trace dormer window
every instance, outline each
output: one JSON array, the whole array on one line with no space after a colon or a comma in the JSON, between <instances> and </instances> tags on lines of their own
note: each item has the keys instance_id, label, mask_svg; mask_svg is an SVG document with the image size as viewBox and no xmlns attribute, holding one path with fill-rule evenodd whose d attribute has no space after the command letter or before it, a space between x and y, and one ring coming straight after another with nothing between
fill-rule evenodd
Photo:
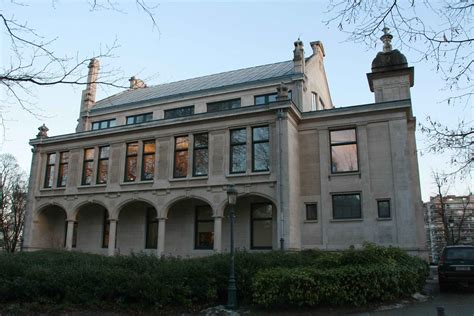
<instances>
[{"instance_id":1,"label":"dormer window","mask_svg":"<svg viewBox=\"0 0 474 316\"><path fill-rule=\"evenodd\" d=\"M153 113L144 113L146 114L142 114L131 116L127 116L126 119L126 124L129 125L134 124L138 124L150 121L153 119Z\"/></svg>"},{"instance_id":2,"label":"dormer window","mask_svg":"<svg viewBox=\"0 0 474 316\"><path fill-rule=\"evenodd\" d=\"M277 100L277 93L273 93L271 94L262 95L256 96L254 97L255 103L255 105L261 105L270 103L278 101Z\"/></svg>"},{"instance_id":3,"label":"dormer window","mask_svg":"<svg viewBox=\"0 0 474 316\"><path fill-rule=\"evenodd\" d=\"M92 122L92 130L97 130L110 128L116 126L116 119L107 119L109 120L104 120L100 121Z\"/></svg>"},{"instance_id":4,"label":"dormer window","mask_svg":"<svg viewBox=\"0 0 474 316\"><path fill-rule=\"evenodd\" d=\"M234 100L229 100L221 101L217 102L207 103L207 112L215 112L228 110L238 108L242 107L241 106L241 99L232 99Z\"/></svg>"},{"instance_id":5,"label":"dormer window","mask_svg":"<svg viewBox=\"0 0 474 316\"><path fill-rule=\"evenodd\" d=\"M189 116L194 114L194 105L190 106L182 107L172 109L164 110L164 119L168 119L180 117Z\"/></svg>"}]
</instances>

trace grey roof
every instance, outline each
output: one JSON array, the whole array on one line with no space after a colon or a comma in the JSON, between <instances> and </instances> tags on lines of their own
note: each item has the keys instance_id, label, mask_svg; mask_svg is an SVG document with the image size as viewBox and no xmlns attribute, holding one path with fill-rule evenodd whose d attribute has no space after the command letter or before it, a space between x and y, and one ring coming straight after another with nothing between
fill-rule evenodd
<instances>
[{"instance_id":1,"label":"grey roof","mask_svg":"<svg viewBox=\"0 0 474 316\"><path fill-rule=\"evenodd\" d=\"M157 101L160 99L164 99L179 95L193 93L201 91L216 89L223 87L269 80L290 76L294 74L293 67L293 60L282 62L231 71L189 79L143 88L135 89L130 89L101 100L97 101L92 111L127 104L134 104L152 100Z\"/></svg>"}]
</instances>

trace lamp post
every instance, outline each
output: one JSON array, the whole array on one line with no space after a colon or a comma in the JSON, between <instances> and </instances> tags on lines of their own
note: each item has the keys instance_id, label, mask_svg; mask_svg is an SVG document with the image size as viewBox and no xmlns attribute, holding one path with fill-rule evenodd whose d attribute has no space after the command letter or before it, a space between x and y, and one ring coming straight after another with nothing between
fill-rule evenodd
<instances>
[{"instance_id":1,"label":"lamp post","mask_svg":"<svg viewBox=\"0 0 474 316\"><path fill-rule=\"evenodd\" d=\"M236 290L237 292L235 277L235 270L234 265L235 267L234 252L234 226L235 210L234 208L236 203L237 195L237 191L233 185L229 185L227 191L228 202L230 209L230 265L230 269L228 285L228 297L227 308L234 310L237 306L237 301Z\"/></svg>"},{"instance_id":2,"label":"lamp post","mask_svg":"<svg viewBox=\"0 0 474 316\"><path fill-rule=\"evenodd\" d=\"M452 216L449 216L448 222L451 233L451 245L454 245L454 236L453 232L454 224L454 220Z\"/></svg>"}]
</instances>

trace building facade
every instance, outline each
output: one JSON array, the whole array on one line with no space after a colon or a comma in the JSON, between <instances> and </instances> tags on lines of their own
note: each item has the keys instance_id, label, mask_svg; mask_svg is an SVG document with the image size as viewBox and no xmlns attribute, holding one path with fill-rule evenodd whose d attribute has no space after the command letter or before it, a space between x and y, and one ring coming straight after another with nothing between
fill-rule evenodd
<instances>
[{"instance_id":1,"label":"building facade","mask_svg":"<svg viewBox=\"0 0 474 316\"><path fill-rule=\"evenodd\" d=\"M99 62L93 59L89 66L88 86L83 93L77 129L73 134L48 137L45 125L30 143L33 148L28 210L25 231L25 249L62 248L110 255L147 252L165 255L196 256L229 250L229 230L226 189L233 184L238 192L236 208L236 248L251 250L278 249L292 250L313 249L337 250L362 245L364 241L397 246L419 255L425 254L425 238L415 142L415 121L411 108L410 89L413 85L413 69L398 50L392 50L390 33L382 36L384 48L373 61L371 73L367 74L370 90L375 94L375 103L335 108L332 102L324 68L325 47L318 41L310 43L312 53L307 57L301 40L295 41L292 60L148 87L144 82L134 77L130 78L130 89L102 100L95 101L95 83L99 70Z\"/></svg>"},{"instance_id":2,"label":"building facade","mask_svg":"<svg viewBox=\"0 0 474 316\"><path fill-rule=\"evenodd\" d=\"M441 252L446 245L474 245L474 196L472 194L464 196L447 195L442 197L438 195L430 198L430 202L424 203L425 223L427 238L427 247L429 250L429 258L431 262L438 262Z\"/></svg>"}]
</instances>

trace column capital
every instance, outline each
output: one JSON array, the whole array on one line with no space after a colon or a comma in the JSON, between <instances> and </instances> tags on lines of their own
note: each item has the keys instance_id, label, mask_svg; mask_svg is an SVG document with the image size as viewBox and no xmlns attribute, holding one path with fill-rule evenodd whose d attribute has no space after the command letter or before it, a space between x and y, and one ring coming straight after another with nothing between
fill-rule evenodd
<instances>
[{"instance_id":1,"label":"column capital","mask_svg":"<svg viewBox=\"0 0 474 316\"><path fill-rule=\"evenodd\" d=\"M77 221L74 219L66 219L65 221L68 223L73 222L74 223Z\"/></svg>"},{"instance_id":2,"label":"column capital","mask_svg":"<svg viewBox=\"0 0 474 316\"><path fill-rule=\"evenodd\" d=\"M157 217L158 221L166 221L167 219L167 217Z\"/></svg>"},{"instance_id":3,"label":"column capital","mask_svg":"<svg viewBox=\"0 0 474 316\"><path fill-rule=\"evenodd\" d=\"M112 223L113 222L117 222L120 220L112 218L107 220Z\"/></svg>"}]
</instances>

